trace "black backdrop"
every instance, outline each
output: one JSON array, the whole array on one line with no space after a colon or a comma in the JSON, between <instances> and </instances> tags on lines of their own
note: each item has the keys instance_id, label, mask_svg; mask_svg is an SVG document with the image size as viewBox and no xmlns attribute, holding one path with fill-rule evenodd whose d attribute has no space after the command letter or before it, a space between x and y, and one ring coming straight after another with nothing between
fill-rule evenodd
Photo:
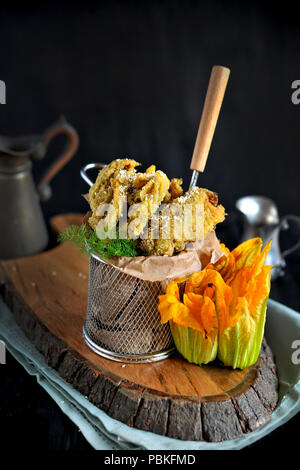
<instances>
[{"instance_id":1,"label":"black backdrop","mask_svg":"<svg viewBox=\"0 0 300 470\"><path fill-rule=\"evenodd\" d=\"M97 6L87 1L81 4L58 2L0 6L0 79L7 83L7 104L0 106L0 135L14 135L41 132L63 113L78 131L81 141L78 153L52 182L53 198L42 205L46 217L63 212L84 211L88 208L80 195L88 189L80 179L79 170L85 163L99 161L108 162L115 157L132 156L145 166L154 163L171 177L182 176L187 187L190 179L189 165L211 68L215 64L227 65L232 71L206 170L199 183L217 192L229 215L219 230L219 235L232 246L238 242L240 226L234 207L235 200L244 194L261 194L276 200L281 214L294 213L299 215L298 201L299 159L298 142L300 107L291 103L291 82L300 78L300 33L298 13L293 6L273 2L167 1L152 0L151 2L115 1L97 2ZM6 423L6 442L31 445L32 439L44 448L86 447L76 430L34 382L11 360L1 371L0 408L2 423ZM272 296L300 310L300 255L288 263L287 276L272 285ZM296 443L297 425L295 420L256 446L271 450L287 432L291 443ZM63 142L59 138L52 144L46 160L34 164L34 173L37 180L62 147Z\"/></svg>"},{"instance_id":2,"label":"black backdrop","mask_svg":"<svg viewBox=\"0 0 300 470\"><path fill-rule=\"evenodd\" d=\"M232 71L206 170L200 181L202 185L217 191L227 210L231 210L237 198L245 194L263 194L277 201L281 213L298 213L298 175L299 171L298 138L300 107L291 103L291 82L300 78L299 22L293 7L282 10L282 4L258 2L182 1L153 1L149 2L112 1L69 5L62 2L32 6L0 7L0 37L1 51L0 78L7 84L7 104L0 107L0 135L41 132L63 112L78 131L81 139L79 151L72 161L53 182L54 197L43 206L47 215L87 208L79 195L87 188L78 175L82 164L93 161L109 161L115 157L132 156L145 166L153 162L171 176L183 176L187 186L190 178L189 165L211 68L215 64L227 65ZM37 178L59 150L58 141L44 162L34 164Z\"/></svg>"}]
</instances>

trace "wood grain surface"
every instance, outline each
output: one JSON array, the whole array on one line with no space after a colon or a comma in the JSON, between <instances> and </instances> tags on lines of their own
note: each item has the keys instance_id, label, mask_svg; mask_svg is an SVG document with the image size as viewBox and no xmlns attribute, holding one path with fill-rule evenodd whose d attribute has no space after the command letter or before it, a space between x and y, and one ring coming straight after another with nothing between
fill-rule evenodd
<instances>
[{"instance_id":1,"label":"wood grain surface","mask_svg":"<svg viewBox=\"0 0 300 470\"><path fill-rule=\"evenodd\" d=\"M65 243L39 255L1 262L2 295L14 314L17 322L49 363L66 380L87 397L90 401L113 417L129 425L179 439L217 441L237 437L255 429L265 423L276 405L278 397L278 383L275 364L269 347L264 343L260 358L255 365L242 371L230 369L215 363L200 367L189 363L176 354L168 359L153 364L123 364L100 357L88 348L82 337L82 327L86 314L88 285L88 256L80 254L73 244ZM52 227L57 233L71 223L80 223L83 217L74 213L52 219Z\"/></svg>"}]
</instances>

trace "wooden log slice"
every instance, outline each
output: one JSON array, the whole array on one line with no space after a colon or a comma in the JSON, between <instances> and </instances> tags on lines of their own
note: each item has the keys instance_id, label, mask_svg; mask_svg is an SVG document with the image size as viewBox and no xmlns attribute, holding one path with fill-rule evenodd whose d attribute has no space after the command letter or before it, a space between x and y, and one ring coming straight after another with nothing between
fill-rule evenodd
<instances>
[{"instance_id":1,"label":"wooden log slice","mask_svg":"<svg viewBox=\"0 0 300 470\"><path fill-rule=\"evenodd\" d=\"M51 366L68 382L91 401L96 406L113 418L134 427L177 439L216 442L239 437L260 427L268 421L278 401L278 381L274 359L271 351L264 340L259 360L256 364L242 371L223 367L216 362L200 367L189 363L176 354L170 358L156 363L138 364L124 364L108 360L96 354L87 347L82 336L82 325L86 318L88 283L88 257L80 255L72 244L66 243L46 252L35 256L2 262L0 275L2 296L10 308L18 324ZM51 224L61 231L67 224L81 222L81 216L69 215L55 217Z\"/></svg>"}]
</instances>

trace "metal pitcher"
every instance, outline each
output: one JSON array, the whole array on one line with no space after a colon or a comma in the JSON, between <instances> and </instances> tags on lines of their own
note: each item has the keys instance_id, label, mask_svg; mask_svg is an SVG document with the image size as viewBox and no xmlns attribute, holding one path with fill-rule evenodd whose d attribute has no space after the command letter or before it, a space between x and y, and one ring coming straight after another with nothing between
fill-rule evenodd
<instances>
[{"instance_id":1,"label":"metal pitcher","mask_svg":"<svg viewBox=\"0 0 300 470\"><path fill-rule=\"evenodd\" d=\"M288 215L280 219L276 205L271 199L261 196L246 196L236 201L236 208L243 214L244 220L244 230L241 241L256 237L262 238L264 246L270 240L272 240L271 248L266 260L266 264L274 266L272 273L272 281L279 276L284 275L284 269L286 265L285 257L300 248L300 240L292 247L282 252L280 248L279 236L282 229L289 229L289 221L296 222L300 226L300 217L293 215Z\"/></svg>"},{"instance_id":2,"label":"metal pitcher","mask_svg":"<svg viewBox=\"0 0 300 470\"><path fill-rule=\"evenodd\" d=\"M40 135L32 135L16 137L8 137L0 136L0 259L8 259L35 254L43 250L48 245L48 235L46 226L40 206L40 200L45 201L51 197L51 190L49 183L59 170L72 158L78 147L79 139L76 131L62 116L57 122ZM31 159L40 160L45 156L49 142L58 134L64 134L67 138L67 145L63 152L44 174L36 188L31 172L32 166Z\"/></svg>"}]
</instances>

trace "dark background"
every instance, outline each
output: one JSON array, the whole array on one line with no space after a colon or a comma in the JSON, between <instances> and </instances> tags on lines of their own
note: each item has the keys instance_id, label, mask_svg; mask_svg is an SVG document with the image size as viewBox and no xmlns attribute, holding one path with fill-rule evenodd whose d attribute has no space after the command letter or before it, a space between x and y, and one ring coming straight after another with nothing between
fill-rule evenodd
<instances>
[{"instance_id":1,"label":"dark background","mask_svg":"<svg viewBox=\"0 0 300 470\"><path fill-rule=\"evenodd\" d=\"M108 162L115 157L132 156L145 166L154 162L171 177L182 176L187 186L190 178L189 166L211 68L215 64L228 66L232 71L205 173L201 178L201 184L218 192L225 207L230 211L236 199L245 194L263 194L274 199L282 213L299 213L297 191L300 166L298 144L300 107L291 103L291 82L300 78L299 16L292 7L283 10L282 4L258 2L239 2L159 1L146 2L99 2L97 7L87 1L83 4L45 3L39 6L0 7L1 78L7 84L7 104L0 107L0 134L39 133L63 113L78 131L81 141L80 148L73 160L57 177L53 183L54 196L44 207L48 215L66 211L86 209L79 193L87 188L78 175L80 167L87 162L101 161ZM37 176L46 168L50 160L34 164Z\"/></svg>"},{"instance_id":2,"label":"dark background","mask_svg":"<svg viewBox=\"0 0 300 470\"><path fill-rule=\"evenodd\" d=\"M198 179L201 185L217 192L229 215L218 231L220 238L232 247L238 242L241 232L241 222L234 209L234 201L243 195L256 194L268 196L276 201L281 215L292 213L300 215L298 190L300 165L298 140L300 117L300 107L291 103L291 82L300 78L300 33L299 14L293 5L273 2L167 1L154 0L150 2L110 1L93 3L69 4L62 2L0 6L0 79L7 83L7 104L0 107L0 134L13 135L42 132L63 113L80 135L80 147L75 157L52 182L53 198L42 205L46 218L59 213L75 211L86 212L87 205L80 195L88 190L79 175L80 167L89 162L107 162L117 157L130 156L141 162L144 168L153 162L170 177L183 176L187 188L191 175L189 166L211 68L215 63L231 68L231 74L205 173ZM88 448L74 427L30 377L10 358L7 366L0 366L0 416L7 429L6 442L13 442L17 431L19 445L36 442L43 448ZM272 297L300 311L300 253L288 258L287 275L272 284ZM296 418L253 448L270 449L285 436L289 435L289 443L296 443ZM63 140L58 138L51 144L46 160L34 164L34 174L37 181L62 148ZM289 243L298 236L293 228ZM22 432L29 427L30 433Z\"/></svg>"}]
</instances>

